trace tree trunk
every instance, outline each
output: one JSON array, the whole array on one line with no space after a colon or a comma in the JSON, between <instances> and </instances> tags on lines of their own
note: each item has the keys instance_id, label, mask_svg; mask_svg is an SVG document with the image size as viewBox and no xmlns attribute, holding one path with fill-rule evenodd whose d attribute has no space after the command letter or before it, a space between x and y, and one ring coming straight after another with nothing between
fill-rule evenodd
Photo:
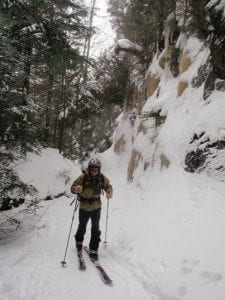
<instances>
[{"instance_id":1,"label":"tree trunk","mask_svg":"<svg viewBox=\"0 0 225 300\"><path fill-rule=\"evenodd\" d=\"M25 51L25 55L26 59L24 65L24 73L25 75L23 87L24 99L26 105L26 98L29 93L30 89L30 81L31 65L32 47L31 41L29 40L30 41L26 44Z\"/></svg>"},{"instance_id":2,"label":"tree trunk","mask_svg":"<svg viewBox=\"0 0 225 300\"><path fill-rule=\"evenodd\" d=\"M87 79L87 75L88 61L90 53L91 39L92 34L91 32L87 32L87 34L85 40L84 54L86 57L86 62L84 67L83 76L85 82ZM96 0L92 0L91 5L90 15L89 20L89 27L92 28L93 22L94 13L96 2Z\"/></svg>"},{"instance_id":3,"label":"tree trunk","mask_svg":"<svg viewBox=\"0 0 225 300\"><path fill-rule=\"evenodd\" d=\"M50 142L49 141L50 133L51 113L52 109L51 110L52 100L53 84L54 80L54 76L51 74L49 74L48 82L48 86L47 101L46 106L45 123L44 141L46 143Z\"/></svg>"},{"instance_id":4,"label":"tree trunk","mask_svg":"<svg viewBox=\"0 0 225 300\"><path fill-rule=\"evenodd\" d=\"M63 105L63 114L60 120L59 133L59 139L58 144L59 152L61 153L63 149L64 131L65 127L66 111L66 107L65 86L65 81L66 73L65 68L64 66L64 71L62 75L61 84L61 89L60 93L61 97L61 102Z\"/></svg>"}]
</instances>

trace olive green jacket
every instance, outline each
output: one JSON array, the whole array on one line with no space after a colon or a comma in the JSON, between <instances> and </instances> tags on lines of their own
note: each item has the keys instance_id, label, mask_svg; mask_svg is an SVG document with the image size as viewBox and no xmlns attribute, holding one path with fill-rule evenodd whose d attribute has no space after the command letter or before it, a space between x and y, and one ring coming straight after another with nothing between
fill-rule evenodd
<instances>
[{"instance_id":1,"label":"olive green jacket","mask_svg":"<svg viewBox=\"0 0 225 300\"><path fill-rule=\"evenodd\" d=\"M101 188L94 188L90 185L89 187L89 178L91 182L91 177L89 176L87 172L86 173L85 171L86 175L83 174L76 178L71 187L71 192L75 194L74 190L77 185L80 185L82 188L82 192L79 194L83 201L81 202L80 203L80 209L87 211L92 211L97 209L101 207L101 201L100 197L101 193ZM102 188L105 192L109 192L113 190L109 180L105 175L101 174L99 175L103 177L103 184ZM85 187L83 186L84 182L84 176L86 176L85 183ZM101 186L102 184L102 178L99 182L99 184L101 180Z\"/></svg>"}]
</instances>

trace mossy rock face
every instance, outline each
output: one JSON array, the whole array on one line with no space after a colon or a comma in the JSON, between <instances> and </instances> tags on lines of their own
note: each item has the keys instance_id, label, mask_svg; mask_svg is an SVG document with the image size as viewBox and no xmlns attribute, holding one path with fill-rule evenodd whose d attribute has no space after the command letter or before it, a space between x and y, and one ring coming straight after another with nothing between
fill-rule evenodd
<instances>
[{"instance_id":1,"label":"mossy rock face","mask_svg":"<svg viewBox=\"0 0 225 300\"><path fill-rule=\"evenodd\" d=\"M158 87L160 80L160 79L151 74L150 73L147 77L146 82L146 99L150 97L155 91Z\"/></svg>"},{"instance_id":2,"label":"mossy rock face","mask_svg":"<svg viewBox=\"0 0 225 300\"><path fill-rule=\"evenodd\" d=\"M225 140L218 140L217 142L211 143L205 132L204 132L199 135L195 134L190 142L190 144L194 143L197 148L196 150L191 151L186 155L185 160L185 170L192 173L205 171L207 174L212 176L220 180L225 181Z\"/></svg>"},{"instance_id":3,"label":"mossy rock face","mask_svg":"<svg viewBox=\"0 0 225 300\"><path fill-rule=\"evenodd\" d=\"M146 134L148 130L148 128L145 124L145 122L141 121L138 128L138 132L137 133L143 132L141 133Z\"/></svg>"},{"instance_id":4,"label":"mossy rock face","mask_svg":"<svg viewBox=\"0 0 225 300\"><path fill-rule=\"evenodd\" d=\"M215 89L215 84L216 76L214 71L212 71L208 76L205 82L203 97L204 100L208 98L213 90Z\"/></svg>"},{"instance_id":5,"label":"mossy rock face","mask_svg":"<svg viewBox=\"0 0 225 300\"><path fill-rule=\"evenodd\" d=\"M187 49L184 49L184 51L182 53L179 66L179 73L181 74L188 70L191 65L191 60L188 52ZM178 54L179 56L179 51Z\"/></svg>"},{"instance_id":6,"label":"mossy rock face","mask_svg":"<svg viewBox=\"0 0 225 300\"><path fill-rule=\"evenodd\" d=\"M133 150L131 156L128 166L127 174L127 178L128 182L132 182L134 177L134 173L137 168L139 163L142 158L142 154L139 151Z\"/></svg>"},{"instance_id":7,"label":"mossy rock face","mask_svg":"<svg viewBox=\"0 0 225 300\"><path fill-rule=\"evenodd\" d=\"M186 164L185 170L192 173L196 172L200 167L204 166L208 154L209 153L203 150L199 150L199 149L196 151L192 151L187 154L185 160L185 166Z\"/></svg>"},{"instance_id":8,"label":"mossy rock face","mask_svg":"<svg viewBox=\"0 0 225 300\"><path fill-rule=\"evenodd\" d=\"M169 168L170 164L170 162L168 158L167 158L165 154L162 153L160 156L161 171L163 168Z\"/></svg>"},{"instance_id":9,"label":"mossy rock face","mask_svg":"<svg viewBox=\"0 0 225 300\"><path fill-rule=\"evenodd\" d=\"M214 70L216 76L222 79L225 79L225 20L223 14L223 10L221 10L215 9L217 3L215 3L208 11L209 16L210 20L210 25L212 25L211 39L210 46L212 63Z\"/></svg>"},{"instance_id":10,"label":"mossy rock face","mask_svg":"<svg viewBox=\"0 0 225 300\"><path fill-rule=\"evenodd\" d=\"M224 93L225 89L225 80L221 81L216 83L216 90L223 91Z\"/></svg>"},{"instance_id":11,"label":"mossy rock face","mask_svg":"<svg viewBox=\"0 0 225 300\"><path fill-rule=\"evenodd\" d=\"M219 78L224 79L225 79L225 37L222 38L222 39L215 37L215 41L211 46L212 61L214 68L215 73ZM224 34L225 36L225 31Z\"/></svg>"},{"instance_id":12,"label":"mossy rock face","mask_svg":"<svg viewBox=\"0 0 225 300\"><path fill-rule=\"evenodd\" d=\"M197 76L192 79L192 86L196 88L200 87L207 79L210 73L211 74L213 70L211 63L207 60L206 64L202 65L198 70Z\"/></svg>"},{"instance_id":13,"label":"mossy rock face","mask_svg":"<svg viewBox=\"0 0 225 300\"><path fill-rule=\"evenodd\" d=\"M166 60L165 51L164 51L159 58L158 62L160 67L164 70L165 68Z\"/></svg>"},{"instance_id":14,"label":"mossy rock face","mask_svg":"<svg viewBox=\"0 0 225 300\"><path fill-rule=\"evenodd\" d=\"M175 48L174 46L174 48L171 55L170 68L171 72L174 77L177 77L179 74L179 59L181 51L179 48Z\"/></svg>"},{"instance_id":15,"label":"mossy rock face","mask_svg":"<svg viewBox=\"0 0 225 300\"><path fill-rule=\"evenodd\" d=\"M180 97L186 89L188 87L188 83L185 81L180 81L178 84L178 88L177 97Z\"/></svg>"},{"instance_id":16,"label":"mossy rock face","mask_svg":"<svg viewBox=\"0 0 225 300\"><path fill-rule=\"evenodd\" d=\"M121 154L125 151L125 147L126 143L123 136L121 137L115 142L114 147L114 152L119 155L120 154Z\"/></svg>"},{"instance_id":17,"label":"mossy rock face","mask_svg":"<svg viewBox=\"0 0 225 300\"><path fill-rule=\"evenodd\" d=\"M9 210L12 208L12 203L11 205L12 199L8 197L3 199L0 207L0 211L4 211Z\"/></svg>"}]
</instances>

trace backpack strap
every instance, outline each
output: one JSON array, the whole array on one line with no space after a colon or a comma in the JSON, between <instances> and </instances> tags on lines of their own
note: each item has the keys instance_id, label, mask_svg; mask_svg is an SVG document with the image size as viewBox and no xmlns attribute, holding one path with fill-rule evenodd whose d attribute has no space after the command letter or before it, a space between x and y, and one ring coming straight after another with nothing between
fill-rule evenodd
<instances>
[{"instance_id":1,"label":"backpack strap","mask_svg":"<svg viewBox=\"0 0 225 300\"><path fill-rule=\"evenodd\" d=\"M101 191L104 196L104 188L105 178L103 174L100 174L101 178Z\"/></svg>"},{"instance_id":2,"label":"backpack strap","mask_svg":"<svg viewBox=\"0 0 225 300\"><path fill-rule=\"evenodd\" d=\"M85 189L88 185L87 183L91 181L90 177L86 174L88 173L84 173L83 176L83 186ZM103 174L100 174L98 182L99 184L100 182L100 186L102 193L104 189L104 184L105 178Z\"/></svg>"},{"instance_id":3,"label":"backpack strap","mask_svg":"<svg viewBox=\"0 0 225 300\"><path fill-rule=\"evenodd\" d=\"M86 173L83 173L83 187L85 188L86 187L86 183L89 181L88 176Z\"/></svg>"}]
</instances>

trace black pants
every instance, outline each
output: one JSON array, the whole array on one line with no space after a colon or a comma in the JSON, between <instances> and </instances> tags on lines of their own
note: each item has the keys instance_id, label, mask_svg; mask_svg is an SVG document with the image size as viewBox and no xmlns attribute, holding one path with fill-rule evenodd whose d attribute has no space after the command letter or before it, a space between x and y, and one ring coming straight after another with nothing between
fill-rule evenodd
<instances>
[{"instance_id":1,"label":"black pants","mask_svg":"<svg viewBox=\"0 0 225 300\"><path fill-rule=\"evenodd\" d=\"M89 249L92 250L97 251L99 246L101 232L99 229L99 225L101 210L101 208L98 209L93 211L85 211L80 209L79 212L79 223L77 231L75 237L76 243L81 243L83 242L87 224L89 219L91 219L91 237L89 245Z\"/></svg>"}]
</instances>

